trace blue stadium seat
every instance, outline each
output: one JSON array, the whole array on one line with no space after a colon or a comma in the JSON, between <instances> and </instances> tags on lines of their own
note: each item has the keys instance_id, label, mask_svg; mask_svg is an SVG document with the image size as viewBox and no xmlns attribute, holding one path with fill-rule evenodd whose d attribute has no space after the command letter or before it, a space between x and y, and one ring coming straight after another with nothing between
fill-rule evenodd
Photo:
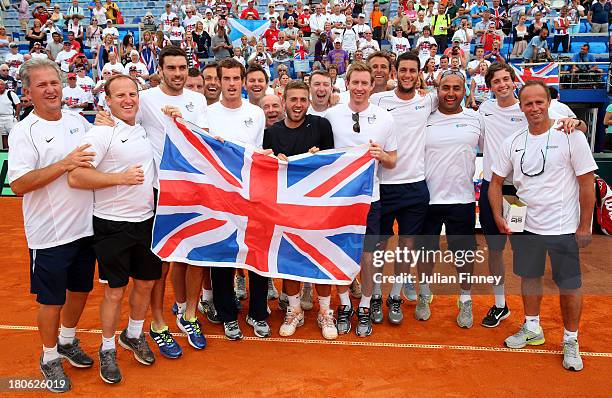
<instances>
[{"instance_id":1,"label":"blue stadium seat","mask_svg":"<svg viewBox=\"0 0 612 398\"><path fill-rule=\"evenodd\" d=\"M132 21L133 24L137 24L141 23L141 18L138 16L137 16L133 18Z\"/></svg>"}]
</instances>

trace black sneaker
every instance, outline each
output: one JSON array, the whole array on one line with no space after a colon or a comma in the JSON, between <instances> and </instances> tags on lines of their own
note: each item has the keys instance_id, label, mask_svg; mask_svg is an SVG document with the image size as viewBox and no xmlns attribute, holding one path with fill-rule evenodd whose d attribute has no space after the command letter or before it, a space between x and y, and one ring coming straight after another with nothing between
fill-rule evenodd
<instances>
[{"instance_id":1,"label":"black sneaker","mask_svg":"<svg viewBox=\"0 0 612 398\"><path fill-rule=\"evenodd\" d=\"M118 340L120 345L124 348L129 350L133 352L135 359L139 362L145 365L152 365L155 361L155 357L147 342L143 333L142 332L139 338L131 338L127 337L127 330L124 329L120 335Z\"/></svg>"},{"instance_id":2,"label":"black sneaker","mask_svg":"<svg viewBox=\"0 0 612 398\"><path fill-rule=\"evenodd\" d=\"M501 321L509 317L510 315L510 311L506 304L504 308L499 308L494 305L490 308L487 314L483 319L481 324L485 327L492 328L497 327Z\"/></svg>"},{"instance_id":3,"label":"black sneaker","mask_svg":"<svg viewBox=\"0 0 612 398\"><path fill-rule=\"evenodd\" d=\"M40 369L45 379L47 389L52 392L59 393L68 392L71 388L71 381L65 373L61 361L61 357L48 362L46 364L42 362L42 357L41 355L40 364Z\"/></svg>"},{"instance_id":4,"label":"black sneaker","mask_svg":"<svg viewBox=\"0 0 612 398\"><path fill-rule=\"evenodd\" d=\"M198 309L201 313L207 317L208 321L214 324L220 324L221 322L220 317L219 319L218 313L214 305L213 300L208 301L201 299L198 304Z\"/></svg>"},{"instance_id":5,"label":"black sneaker","mask_svg":"<svg viewBox=\"0 0 612 398\"><path fill-rule=\"evenodd\" d=\"M79 339L75 338L72 344L61 345L58 341L58 346L57 350L59 355L67 360L73 366L80 368L88 368L92 366L94 362L92 358L85 353L81 348L79 344L80 343Z\"/></svg>"},{"instance_id":6,"label":"black sneaker","mask_svg":"<svg viewBox=\"0 0 612 398\"><path fill-rule=\"evenodd\" d=\"M118 383L122 380L122 376L119 368L117 364L116 355L117 354L116 349L111 349L102 351L100 346L99 356L100 364L100 375L103 381L107 383L112 384Z\"/></svg>"},{"instance_id":7,"label":"black sneaker","mask_svg":"<svg viewBox=\"0 0 612 398\"><path fill-rule=\"evenodd\" d=\"M337 324L336 324L339 334L348 334L351 329L351 319L354 313L352 306L344 305L338 306L337 315Z\"/></svg>"},{"instance_id":8,"label":"black sneaker","mask_svg":"<svg viewBox=\"0 0 612 398\"><path fill-rule=\"evenodd\" d=\"M357 316L358 322L356 329L356 335L359 337L365 337L369 336L372 332L372 317L370 312L370 308L364 307L359 307L357 312Z\"/></svg>"}]
</instances>

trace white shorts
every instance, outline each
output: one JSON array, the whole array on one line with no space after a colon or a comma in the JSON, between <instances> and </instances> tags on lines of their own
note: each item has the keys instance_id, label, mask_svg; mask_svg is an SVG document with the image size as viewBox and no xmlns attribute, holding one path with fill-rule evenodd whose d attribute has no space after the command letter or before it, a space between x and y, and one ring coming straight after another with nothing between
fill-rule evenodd
<instances>
[{"instance_id":1,"label":"white shorts","mask_svg":"<svg viewBox=\"0 0 612 398\"><path fill-rule=\"evenodd\" d=\"M8 135L16 123L15 117L11 116L0 116L0 135Z\"/></svg>"}]
</instances>

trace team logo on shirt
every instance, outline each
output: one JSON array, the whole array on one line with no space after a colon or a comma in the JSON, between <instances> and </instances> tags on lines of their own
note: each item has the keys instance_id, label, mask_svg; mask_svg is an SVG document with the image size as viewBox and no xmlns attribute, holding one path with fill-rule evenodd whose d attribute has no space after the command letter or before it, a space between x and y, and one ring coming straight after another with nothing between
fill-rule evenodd
<instances>
[{"instance_id":1,"label":"team logo on shirt","mask_svg":"<svg viewBox=\"0 0 612 398\"><path fill-rule=\"evenodd\" d=\"M184 107L190 112L192 112L193 111L195 107L193 103L191 102L190 102Z\"/></svg>"},{"instance_id":2,"label":"team logo on shirt","mask_svg":"<svg viewBox=\"0 0 612 398\"><path fill-rule=\"evenodd\" d=\"M246 127L250 127L253 126L254 122L252 118L250 116L248 119L244 120L244 123Z\"/></svg>"},{"instance_id":3,"label":"team logo on shirt","mask_svg":"<svg viewBox=\"0 0 612 398\"><path fill-rule=\"evenodd\" d=\"M522 122L523 120L522 118L516 117L512 117L510 120L513 122Z\"/></svg>"},{"instance_id":4,"label":"team logo on shirt","mask_svg":"<svg viewBox=\"0 0 612 398\"><path fill-rule=\"evenodd\" d=\"M79 132L79 128L73 128L75 129L70 129L70 133L71 135Z\"/></svg>"},{"instance_id":5,"label":"team logo on shirt","mask_svg":"<svg viewBox=\"0 0 612 398\"><path fill-rule=\"evenodd\" d=\"M416 105L415 108L415 110L417 110L425 108L425 106L423 105Z\"/></svg>"},{"instance_id":6,"label":"team logo on shirt","mask_svg":"<svg viewBox=\"0 0 612 398\"><path fill-rule=\"evenodd\" d=\"M49 138L45 138L45 140L48 144L49 143L55 138L53 137L51 137Z\"/></svg>"},{"instance_id":7,"label":"team logo on shirt","mask_svg":"<svg viewBox=\"0 0 612 398\"><path fill-rule=\"evenodd\" d=\"M376 115L372 114L374 115L368 116L367 120L369 124L374 124L376 121Z\"/></svg>"},{"instance_id":8,"label":"team logo on shirt","mask_svg":"<svg viewBox=\"0 0 612 398\"><path fill-rule=\"evenodd\" d=\"M121 142L124 143L128 141L128 138L124 138L126 139L121 139Z\"/></svg>"},{"instance_id":9,"label":"team logo on shirt","mask_svg":"<svg viewBox=\"0 0 612 398\"><path fill-rule=\"evenodd\" d=\"M468 124L459 123L458 125L457 123L455 127L457 128L466 127L467 125Z\"/></svg>"}]
</instances>

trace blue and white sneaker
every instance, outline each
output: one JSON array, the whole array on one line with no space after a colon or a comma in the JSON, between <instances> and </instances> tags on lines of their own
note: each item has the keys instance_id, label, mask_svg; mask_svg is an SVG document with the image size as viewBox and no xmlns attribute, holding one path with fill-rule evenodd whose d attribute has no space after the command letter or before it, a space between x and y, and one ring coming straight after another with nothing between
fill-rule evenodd
<instances>
[{"instance_id":1,"label":"blue and white sneaker","mask_svg":"<svg viewBox=\"0 0 612 398\"><path fill-rule=\"evenodd\" d=\"M206 348L206 339L201 330L201 326L199 320L196 318L189 320L184 319L184 315L177 318L176 323L180 330L184 332L187 336L189 344L196 349L200 350Z\"/></svg>"},{"instance_id":2,"label":"blue and white sneaker","mask_svg":"<svg viewBox=\"0 0 612 398\"><path fill-rule=\"evenodd\" d=\"M152 328L148 331L151 338L158 346L161 354L165 357L171 359L175 359L179 358L182 354L182 349L175 340L169 330L167 326L163 331L159 332L155 332Z\"/></svg>"},{"instance_id":3,"label":"blue and white sneaker","mask_svg":"<svg viewBox=\"0 0 612 398\"><path fill-rule=\"evenodd\" d=\"M177 316L177 317L181 316L184 312L185 311L179 312L178 304L175 302L172 307L172 311L173 315Z\"/></svg>"}]
</instances>

